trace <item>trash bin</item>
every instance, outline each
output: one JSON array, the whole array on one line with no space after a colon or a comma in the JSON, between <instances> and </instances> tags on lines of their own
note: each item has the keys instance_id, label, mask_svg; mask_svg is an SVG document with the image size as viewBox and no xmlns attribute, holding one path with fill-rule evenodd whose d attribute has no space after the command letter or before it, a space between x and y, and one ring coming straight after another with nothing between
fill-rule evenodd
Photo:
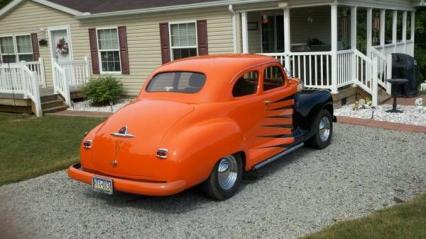
<instances>
[{"instance_id":1,"label":"trash bin","mask_svg":"<svg viewBox=\"0 0 426 239\"><path fill-rule=\"evenodd\" d=\"M412 97L417 95L417 64L415 60L412 56L406 54L398 53L394 53L392 56L392 79L406 79L409 81L402 86L398 86L393 89L395 94L401 97Z\"/></svg>"}]
</instances>

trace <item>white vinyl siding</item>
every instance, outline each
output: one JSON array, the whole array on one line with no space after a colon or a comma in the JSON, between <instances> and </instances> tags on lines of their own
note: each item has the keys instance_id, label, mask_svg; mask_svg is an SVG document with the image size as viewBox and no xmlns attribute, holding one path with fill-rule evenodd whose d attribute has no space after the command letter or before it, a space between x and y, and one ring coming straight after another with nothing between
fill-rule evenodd
<instances>
[{"instance_id":1,"label":"white vinyl siding","mask_svg":"<svg viewBox=\"0 0 426 239\"><path fill-rule=\"evenodd\" d=\"M75 60L80 60L91 55L88 29L93 28L121 26L127 26L127 37L129 56L129 63L131 71L129 75L120 75L116 77L122 82L127 95L137 95L140 91L142 85L154 69L161 65L161 49L160 40L159 23L164 22L188 22L197 19L204 19L208 21L208 48L209 54L220 54L233 52L232 39L232 23L230 14L226 7L208 8L196 10L174 11L170 14L158 13L160 14L142 14L127 16L96 19L79 20L70 15L42 5L32 1L25 1L11 11L0 20L0 37L14 34L37 32L39 40L47 38L46 32L39 29L46 29L50 26L54 26L69 25L72 40L73 56ZM50 48L50 46L40 46L39 50L45 64L46 83L48 87L53 87ZM30 16L44 16L41 18L35 18ZM95 74L93 78L98 77Z\"/></svg>"}]
</instances>

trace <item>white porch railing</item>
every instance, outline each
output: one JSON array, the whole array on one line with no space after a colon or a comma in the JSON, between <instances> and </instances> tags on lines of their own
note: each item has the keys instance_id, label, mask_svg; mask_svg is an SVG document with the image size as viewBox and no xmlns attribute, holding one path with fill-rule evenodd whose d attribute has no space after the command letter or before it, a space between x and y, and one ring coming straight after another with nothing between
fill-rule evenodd
<instances>
[{"instance_id":1,"label":"white porch railing","mask_svg":"<svg viewBox=\"0 0 426 239\"><path fill-rule=\"evenodd\" d=\"M354 74L355 72L352 66L353 66L354 62L354 51L352 50L345 50L343 51L338 51L337 56L337 88L352 84L355 76Z\"/></svg>"},{"instance_id":2,"label":"white porch railing","mask_svg":"<svg viewBox=\"0 0 426 239\"><path fill-rule=\"evenodd\" d=\"M378 78L378 84L389 91L389 85L386 81L392 77L389 74L389 68L390 66L388 57L390 56L391 58L391 55L386 56L386 55L382 53L372 46L370 49L371 59L377 58L378 62L377 76Z\"/></svg>"},{"instance_id":3,"label":"white porch railing","mask_svg":"<svg viewBox=\"0 0 426 239\"><path fill-rule=\"evenodd\" d=\"M289 76L297 78L303 81L304 86L310 88L314 88L331 89L331 52L301 52L293 53L295 52L289 54L281 53L262 53L263 55L270 56L275 58L284 66L288 67L287 72ZM285 63L286 59L290 59L288 63Z\"/></svg>"},{"instance_id":4,"label":"white porch railing","mask_svg":"<svg viewBox=\"0 0 426 239\"><path fill-rule=\"evenodd\" d=\"M36 72L37 75L39 80L39 85L43 87L46 87L45 71L44 66L44 62L42 58L39 58L38 61L26 62L25 63L25 64L31 71Z\"/></svg>"},{"instance_id":5,"label":"white porch railing","mask_svg":"<svg viewBox=\"0 0 426 239\"><path fill-rule=\"evenodd\" d=\"M23 63L5 64L0 65L0 93L18 94L22 94L24 98L30 98L34 104L35 112L36 116L38 117L42 116L42 112L40 96L38 75L36 72L32 71L28 67L25 62L21 62Z\"/></svg>"},{"instance_id":6,"label":"white porch railing","mask_svg":"<svg viewBox=\"0 0 426 239\"><path fill-rule=\"evenodd\" d=\"M356 83L364 90L371 94L371 86L372 88L371 75L372 63L371 59L359 51L355 49L354 51L355 59L355 79L354 77L355 83Z\"/></svg>"},{"instance_id":7,"label":"white porch railing","mask_svg":"<svg viewBox=\"0 0 426 239\"><path fill-rule=\"evenodd\" d=\"M81 87L90 80L91 74L88 58L86 56L83 60L79 60L63 61L59 63L54 59L52 59L52 70L54 90L57 93L61 94L65 100L65 103L69 106L71 106L71 96L70 96L72 88L76 88Z\"/></svg>"},{"instance_id":8,"label":"white porch railing","mask_svg":"<svg viewBox=\"0 0 426 239\"><path fill-rule=\"evenodd\" d=\"M86 57L85 56L84 60L74 60L70 61L60 62L59 65L65 72L66 78L68 82L70 87L79 87L83 85L89 81L91 76L91 75L88 58Z\"/></svg>"},{"instance_id":9,"label":"white porch railing","mask_svg":"<svg viewBox=\"0 0 426 239\"><path fill-rule=\"evenodd\" d=\"M290 76L300 79L306 88L332 89L332 67L336 67L337 67L337 88L353 84L357 84L358 85L367 92L372 95L373 104L377 106L377 87L376 85L379 78L379 62L383 63L382 58L375 56L375 61L378 66L373 66L373 63L371 59L359 51L350 49L352 50L348 50L338 51L337 56L337 66L332 66L331 63L332 52L303 52L284 54L286 53L263 53L263 55L270 56L276 58L283 66L287 66L287 71ZM384 81L386 80L385 76L380 78ZM286 59L290 59L287 64ZM376 72L373 74L373 69Z\"/></svg>"},{"instance_id":10,"label":"white porch railing","mask_svg":"<svg viewBox=\"0 0 426 239\"><path fill-rule=\"evenodd\" d=\"M70 92L69 83L67 79L65 70L53 59L52 60L52 72L54 89L55 93L60 93L58 94L62 95L65 100L65 103L69 106L71 106L71 99Z\"/></svg>"}]
</instances>

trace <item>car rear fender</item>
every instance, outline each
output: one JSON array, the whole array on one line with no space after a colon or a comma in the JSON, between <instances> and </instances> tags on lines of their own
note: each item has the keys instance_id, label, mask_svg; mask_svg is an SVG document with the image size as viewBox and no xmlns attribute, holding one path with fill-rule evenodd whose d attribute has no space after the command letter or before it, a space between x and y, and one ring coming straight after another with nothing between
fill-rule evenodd
<instances>
[{"instance_id":1,"label":"car rear fender","mask_svg":"<svg viewBox=\"0 0 426 239\"><path fill-rule=\"evenodd\" d=\"M162 144L170 149L170 154L179 166L178 174L183 173L178 176L184 176L188 183L192 185L198 184L207 179L216 163L221 157L243 151L243 136L240 128L233 120L226 118L219 118L200 122L176 134L171 134L163 140Z\"/></svg>"}]
</instances>

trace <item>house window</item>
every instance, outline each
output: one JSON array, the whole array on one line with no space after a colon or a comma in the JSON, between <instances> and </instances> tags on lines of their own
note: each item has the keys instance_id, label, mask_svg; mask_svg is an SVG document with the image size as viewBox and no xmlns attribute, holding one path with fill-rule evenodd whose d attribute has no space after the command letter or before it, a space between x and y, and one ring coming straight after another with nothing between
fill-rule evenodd
<instances>
[{"instance_id":1,"label":"house window","mask_svg":"<svg viewBox=\"0 0 426 239\"><path fill-rule=\"evenodd\" d=\"M120 73L121 71L120 51L119 46L118 33L117 28L113 28L109 29L97 29L98 37L98 44L99 54L101 73Z\"/></svg>"},{"instance_id":2,"label":"house window","mask_svg":"<svg viewBox=\"0 0 426 239\"><path fill-rule=\"evenodd\" d=\"M32 44L30 35L25 35L21 36L17 36L16 38L17 46L17 53L19 61L33 61L33 55Z\"/></svg>"},{"instance_id":3,"label":"house window","mask_svg":"<svg viewBox=\"0 0 426 239\"><path fill-rule=\"evenodd\" d=\"M170 30L171 34L170 38L171 54L173 60L175 60L186 57L197 56L197 37L196 26L195 22L191 22L187 23L170 23Z\"/></svg>"},{"instance_id":4,"label":"house window","mask_svg":"<svg viewBox=\"0 0 426 239\"><path fill-rule=\"evenodd\" d=\"M1 55L0 61L4 63L13 63L21 61L33 61L33 55L32 44L30 35L20 35L18 36L14 36L0 37L0 57Z\"/></svg>"}]
</instances>

